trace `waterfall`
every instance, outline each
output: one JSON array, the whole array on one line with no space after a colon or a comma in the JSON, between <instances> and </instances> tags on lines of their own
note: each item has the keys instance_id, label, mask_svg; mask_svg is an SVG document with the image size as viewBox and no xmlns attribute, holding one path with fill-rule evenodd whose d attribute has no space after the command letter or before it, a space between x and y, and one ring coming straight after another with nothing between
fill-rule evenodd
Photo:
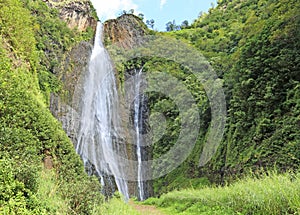
<instances>
[{"instance_id":1,"label":"waterfall","mask_svg":"<svg viewBox=\"0 0 300 215\"><path fill-rule=\"evenodd\" d=\"M89 64L89 69L84 82L84 94L82 100L80 125L76 150L81 157L86 167L91 174L95 174L100 178L105 194L111 194L118 189L123 195L125 199L129 199L128 189L125 174L123 170L118 162L117 155L126 155L125 144L122 144L120 133L119 102L116 82L113 67L109 56L102 43L102 24L98 22L96 33L94 46Z\"/></svg>"},{"instance_id":2,"label":"waterfall","mask_svg":"<svg viewBox=\"0 0 300 215\"><path fill-rule=\"evenodd\" d=\"M142 155L142 143L143 139L141 138L141 134L143 134L143 110L142 106L144 103L145 97L142 93L140 96L140 90L142 82L142 78L141 77L142 73L142 69L140 69L137 73L134 78L134 93L135 97L134 104L134 121L133 121L135 132L135 139L137 160L138 164L137 171L137 181L139 197L140 201L145 199L144 188L143 176Z\"/></svg>"},{"instance_id":3,"label":"waterfall","mask_svg":"<svg viewBox=\"0 0 300 215\"><path fill-rule=\"evenodd\" d=\"M143 69L133 69L127 73L125 78L126 80L125 86L126 100L129 106L126 108L130 109L130 127L132 128L131 133L132 141L134 146L133 151L131 156L136 160L134 168L135 172L136 188L136 194L139 200L144 200L149 197L149 184L150 183L146 182L148 174L150 174L149 168L142 162L148 159L148 151L149 149L147 145L147 135L148 123L147 123L149 112L148 105L147 96L144 95L144 90L147 84L147 83L143 74Z\"/></svg>"}]
</instances>

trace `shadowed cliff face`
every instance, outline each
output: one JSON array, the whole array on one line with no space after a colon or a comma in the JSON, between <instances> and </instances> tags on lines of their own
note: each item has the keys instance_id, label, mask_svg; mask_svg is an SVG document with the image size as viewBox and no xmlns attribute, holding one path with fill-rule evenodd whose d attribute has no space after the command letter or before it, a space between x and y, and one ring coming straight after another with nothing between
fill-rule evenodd
<instances>
[{"instance_id":1,"label":"shadowed cliff face","mask_svg":"<svg viewBox=\"0 0 300 215\"><path fill-rule=\"evenodd\" d=\"M58 68L59 72L58 77L62 83L63 88L63 92L58 95L53 93L50 100L50 109L52 113L62 124L65 131L74 144L77 140L78 121L79 119L78 112L80 112L79 107L80 98L82 97L83 89L83 80L85 75L88 70L88 65L93 46L92 41L83 41L77 44L69 51L65 52L63 60ZM76 28L80 31L84 31L89 27L95 30L97 25L97 21L95 13L90 1L88 0L44 0L48 5L50 7L58 9L60 18L67 23L68 27L72 29Z\"/></svg>"},{"instance_id":2,"label":"shadowed cliff face","mask_svg":"<svg viewBox=\"0 0 300 215\"><path fill-rule=\"evenodd\" d=\"M50 7L55 8L59 10L59 15L62 20L64 20L71 29L76 28L80 31L85 31L88 27L92 27L94 29L96 28L97 22L95 11L92 6L90 1L88 0L77 1L77 0L70 1L66 0L44 0Z\"/></svg>"},{"instance_id":3,"label":"shadowed cliff face","mask_svg":"<svg viewBox=\"0 0 300 215\"><path fill-rule=\"evenodd\" d=\"M77 141L77 137L79 117L78 113L80 112L80 100L83 95L83 91L84 77L88 70L88 66L90 58L92 51L92 44L85 42L81 42L69 52L65 60L62 64L63 71L60 78L63 83L64 93L61 95L52 94L50 102L50 109L52 113L62 124L63 128L71 140L75 144Z\"/></svg>"},{"instance_id":4,"label":"shadowed cliff face","mask_svg":"<svg viewBox=\"0 0 300 215\"><path fill-rule=\"evenodd\" d=\"M147 34L149 30L148 29L147 27L140 18L135 16L131 14L125 14L115 19L109 20L104 23L104 32L105 44L114 44L126 49L130 49L135 44L141 44L143 36Z\"/></svg>"}]
</instances>

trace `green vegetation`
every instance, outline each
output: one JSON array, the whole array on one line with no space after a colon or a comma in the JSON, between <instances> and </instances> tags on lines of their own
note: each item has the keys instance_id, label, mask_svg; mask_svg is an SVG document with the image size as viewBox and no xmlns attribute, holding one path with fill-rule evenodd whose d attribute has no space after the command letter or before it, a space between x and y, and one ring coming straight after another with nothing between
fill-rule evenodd
<instances>
[{"instance_id":1,"label":"green vegetation","mask_svg":"<svg viewBox=\"0 0 300 215\"><path fill-rule=\"evenodd\" d=\"M282 175L272 174L269 176L265 176L257 178L251 177L238 181L230 185L226 185L225 187L220 187L197 189L190 189L171 192L163 195L159 198L150 198L142 204L155 205L163 210L167 214L180 214L184 215L195 214L195 215L202 214L270 214L274 215L287 214L300 214L300 198L299 194L300 190L300 174L286 174Z\"/></svg>"},{"instance_id":2,"label":"green vegetation","mask_svg":"<svg viewBox=\"0 0 300 215\"><path fill-rule=\"evenodd\" d=\"M208 184L224 184L246 176L253 171L258 174L276 168L281 173L291 170L298 171L300 163L300 152L299 148L300 140L300 96L299 92L300 82L300 57L299 53L300 45L300 14L300 2L283 0L277 1L266 0L244 1L238 0L228 1L224 0L218 2L218 6L203 14L190 25L180 31L175 22L169 24L169 32L155 33L164 36L173 42L162 47L158 38L152 47L155 51L142 47L138 56L145 56L140 58L135 58L121 66L117 64L121 84L125 80L126 74L130 74L135 69L143 68L144 72L151 74L155 72L167 73L173 76L189 90L197 103L201 121L199 133L194 150L186 160L177 168L168 174L154 181L154 192L157 197L174 189L191 187L200 188ZM173 53L171 46L176 47L179 55L183 53L180 41L184 41L202 53L212 66L222 81L226 97L227 115L226 130L222 141L215 155L204 167L199 167L199 159L210 128L211 116L209 101L203 86L186 66L177 61L182 56L174 56L173 60L165 59L158 54L162 52ZM178 108L172 99L165 95L156 92L152 92L147 94L151 114L158 112L165 117L166 125L159 139L151 148L153 158L158 158L167 153L176 142L181 131L181 120ZM166 159L163 163L167 166L172 166L174 159ZM187 133L186 142L192 141ZM178 94L179 99L183 98L184 94ZM118 57L121 52L117 51L118 55L115 62L119 61ZM178 47L174 38L178 39ZM129 56L128 50L125 56Z\"/></svg>"},{"instance_id":3,"label":"green vegetation","mask_svg":"<svg viewBox=\"0 0 300 215\"><path fill-rule=\"evenodd\" d=\"M184 41L195 48L205 56L223 82L226 95L228 116L225 135L217 152L210 162L202 168L198 166L199 158L210 127L211 116L208 98L203 87L189 69L177 62L157 56L133 60L122 66L117 65L122 83L125 79L124 74L135 68L143 68L145 72L165 72L177 78L191 93L195 100L201 118L199 134L194 150L180 166L165 176L154 181L154 192L158 199L150 199L145 202L164 208L168 214L299 214L300 177L298 172L300 163L300 53L300 2L296 0L255 0L251 1L233 0L219 0L217 7L210 9L209 13L203 14L192 24L183 23L180 31L175 22L168 23L170 32L160 33L167 37ZM91 40L94 33L92 29L82 32L69 29L64 22L60 20L56 9L51 9L41 0L0 0L0 191L0 214L137 214L133 209L116 198L104 204L98 180L85 174L83 165L72 144L57 121L48 110L50 93L64 94L63 84L60 80L65 70L64 65L69 53L79 42ZM147 94L151 112L161 112L165 117L167 127L162 136L152 147L152 157L157 158L166 153L175 144L180 133L181 126L179 110L171 99L157 92L151 92ZM280 173L290 171L294 173L261 177L269 169L275 169ZM51 157L50 169L44 168L43 161ZM203 188L211 184L230 184L223 187ZM258 174L258 179L249 178L238 180L252 173ZM71 1L53 2L58 8ZM155 23L151 19L148 24L152 29ZM164 160L165 165L174 160ZM176 189L182 190L163 194ZM192 139L187 135L187 143Z\"/></svg>"},{"instance_id":4,"label":"green vegetation","mask_svg":"<svg viewBox=\"0 0 300 215\"><path fill-rule=\"evenodd\" d=\"M66 60L68 52L77 44L81 41L85 40L88 41L92 39L94 35L93 29L89 28L84 32L79 32L69 29L65 23L59 18L57 10L49 8L43 1L34 1L22 0L24 5L30 11L31 15L32 23L34 27L33 31L36 42L35 43L38 54L39 63L36 69L38 73L39 85L45 97L45 102L49 103L50 92L55 93L63 93L63 88L60 79L65 71L63 62Z\"/></svg>"},{"instance_id":5,"label":"green vegetation","mask_svg":"<svg viewBox=\"0 0 300 215\"><path fill-rule=\"evenodd\" d=\"M300 44L299 40L300 36L300 2L283 0L277 1L266 0L244 1L237 0L231 1L218 1L218 6L201 15L194 23L182 30L168 32L163 34L185 41L200 51L211 64L218 76L223 80L227 106L227 119L225 135L217 152L210 162L203 167L198 167L202 146L205 141L210 122L210 109L206 98L199 100L200 119L202 123L199 138L193 152L183 164L166 176L154 181L156 195L160 195L182 185L186 186L189 182L192 186L201 187L202 182L206 183L205 177L212 183L223 184L234 180L251 172L261 172L275 168L282 172L299 169L300 161L299 147L300 141L300 126L299 122L300 106L299 88L300 84L300 57L299 52ZM181 80L187 80L188 74L170 64L163 63L163 71L181 74ZM154 156L159 156L173 145L174 141L162 139L157 144L163 148L158 150L158 155L154 150ZM181 132L176 127L176 114L171 117L173 124L166 130L173 129L171 133L175 138ZM205 93L197 84L189 88L193 95ZM163 105L165 109L169 105Z\"/></svg>"},{"instance_id":6,"label":"green vegetation","mask_svg":"<svg viewBox=\"0 0 300 215\"><path fill-rule=\"evenodd\" d=\"M80 34L76 37L76 32L68 29L65 23L58 19L56 11L48 8L42 1L1 0L0 25L1 40L0 51L0 167L0 214L92 214L94 206L103 200L100 190L100 185L96 179L85 174L83 165L79 157L75 152L72 144L62 129L60 125L47 108L49 93L59 90L59 79L54 74L55 68L59 67L65 53L74 45L84 37ZM52 158L51 171L46 171L41 162L48 156Z\"/></svg>"},{"instance_id":7,"label":"green vegetation","mask_svg":"<svg viewBox=\"0 0 300 215\"><path fill-rule=\"evenodd\" d=\"M108 201L100 206L100 210L102 214L105 214L110 215L108 214L115 215L142 215L142 213L141 213L136 210L126 202L123 200L117 197L114 197Z\"/></svg>"}]
</instances>

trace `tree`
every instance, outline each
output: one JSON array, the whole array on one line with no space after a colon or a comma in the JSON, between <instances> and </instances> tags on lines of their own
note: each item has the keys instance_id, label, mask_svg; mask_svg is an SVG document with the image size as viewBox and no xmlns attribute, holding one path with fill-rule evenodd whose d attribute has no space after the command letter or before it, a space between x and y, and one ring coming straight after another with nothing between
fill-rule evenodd
<instances>
[{"instance_id":1,"label":"tree","mask_svg":"<svg viewBox=\"0 0 300 215\"><path fill-rule=\"evenodd\" d=\"M144 20L144 14L143 13L139 13L138 16L141 20Z\"/></svg>"},{"instance_id":2,"label":"tree","mask_svg":"<svg viewBox=\"0 0 300 215\"><path fill-rule=\"evenodd\" d=\"M169 21L166 25L166 31L171 31L180 30L180 26L176 25L176 23L174 19L173 22Z\"/></svg>"},{"instance_id":3,"label":"tree","mask_svg":"<svg viewBox=\"0 0 300 215\"><path fill-rule=\"evenodd\" d=\"M147 20L146 22L147 26L153 29L154 28L154 24L155 22L152 18L151 20Z\"/></svg>"},{"instance_id":4,"label":"tree","mask_svg":"<svg viewBox=\"0 0 300 215\"><path fill-rule=\"evenodd\" d=\"M189 23L188 20L184 20L181 25L180 28L183 29L188 28L189 27Z\"/></svg>"},{"instance_id":5,"label":"tree","mask_svg":"<svg viewBox=\"0 0 300 215\"><path fill-rule=\"evenodd\" d=\"M130 9L128 12L128 14L134 14L134 9Z\"/></svg>"}]
</instances>

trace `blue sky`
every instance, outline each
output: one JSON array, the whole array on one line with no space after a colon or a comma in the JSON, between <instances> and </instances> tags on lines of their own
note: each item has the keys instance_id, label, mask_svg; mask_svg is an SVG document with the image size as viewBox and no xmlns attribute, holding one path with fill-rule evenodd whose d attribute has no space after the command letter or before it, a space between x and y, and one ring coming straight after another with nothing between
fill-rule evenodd
<instances>
[{"instance_id":1,"label":"blue sky","mask_svg":"<svg viewBox=\"0 0 300 215\"><path fill-rule=\"evenodd\" d=\"M145 16L145 20L150 19L154 19L155 21L154 29L161 31L165 31L166 24L167 22L175 20L177 24L181 24L183 20L188 20L190 23L199 16L200 11L207 12L213 2L215 6L217 0L91 0L93 4L97 11L99 17L103 22L108 19L117 17L123 10L127 10L134 9L135 14L143 13Z\"/></svg>"}]
</instances>

